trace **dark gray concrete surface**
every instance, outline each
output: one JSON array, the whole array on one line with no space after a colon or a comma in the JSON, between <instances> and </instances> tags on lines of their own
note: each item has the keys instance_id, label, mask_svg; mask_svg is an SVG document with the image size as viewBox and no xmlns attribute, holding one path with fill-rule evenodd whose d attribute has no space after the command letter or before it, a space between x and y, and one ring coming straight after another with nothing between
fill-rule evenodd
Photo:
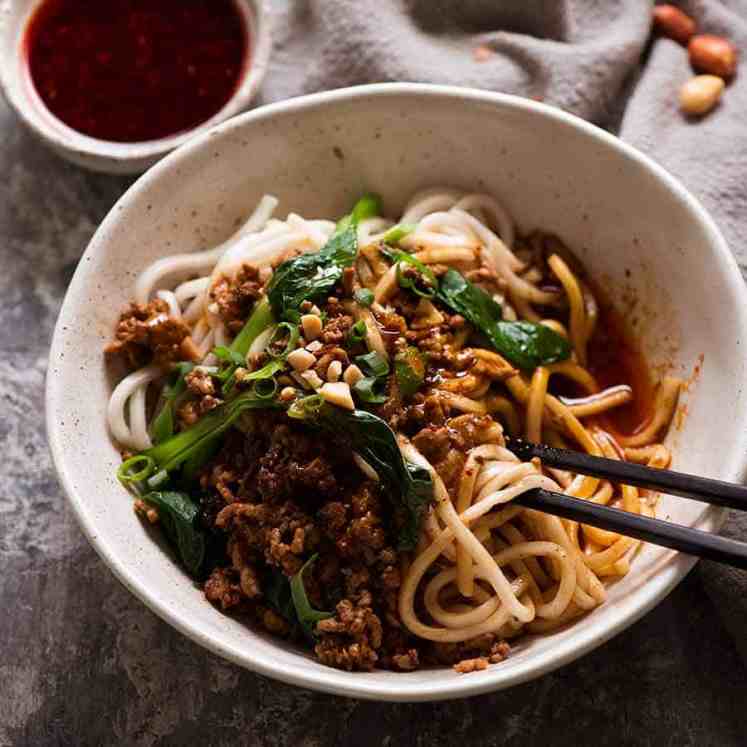
<instances>
[{"instance_id":1,"label":"dark gray concrete surface","mask_svg":"<svg viewBox=\"0 0 747 747\"><path fill-rule=\"evenodd\" d=\"M580 661L538 681L502 693L442 704L391 705L349 701L293 688L250 674L205 652L160 621L118 583L84 540L57 484L47 448L44 429L44 383L50 334L68 281L94 229L129 182L121 178L90 175L60 161L25 133L3 104L0 108L0 745L335 745L608 745L745 745L747 702L745 670L702 585L700 570L694 571L664 603L628 631Z\"/></svg>"}]
</instances>

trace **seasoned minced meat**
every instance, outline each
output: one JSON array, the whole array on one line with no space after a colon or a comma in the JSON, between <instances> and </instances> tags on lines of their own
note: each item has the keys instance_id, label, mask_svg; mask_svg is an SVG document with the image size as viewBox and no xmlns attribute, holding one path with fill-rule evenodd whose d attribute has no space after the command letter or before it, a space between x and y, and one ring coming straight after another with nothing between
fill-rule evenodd
<instances>
[{"instance_id":1,"label":"seasoned minced meat","mask_svg":"<svg viewBox=\"0 0 747 747\"><path fill-rule=\"evenodd\" d=\"M263 284L260 279L259 268L245 262L241 267L233 280L223 276L213 285L210 294L211 301L215 303L219 315L229 331L235 334L242 328L252 309L257 299L261 296Z\"/></svg>"},{"instance_id":2,"label":"seasoned minced meat","mask_svg":"<svg viewBox=\"0 0 747 747\"><path fill-rule=\"evenodd\" d=\"M320 621L317 625L319 640L315 647L315 653L321 662L346 670L372 670L378 659L377 650L381 648L383 631L381 621L371 608L372 598L368 592L362 594L356 604L346 599L337 604L335 617Z\"/></svg>"},{"instance_id":3,"label":"seasoned minced meat","mask_svg":"<svg viewBox=\"0 0 747 747\"><path fill-rule=\"evenodd\" d=\"M392 528L385 522L388 511L378 485L366 479L353 465L345 445L324 440L292 423L266 413L251 425L248 435L232 433L221 452L220 460L207 467L201 479L206 494L203 515L210 528L227 536L230 568L216 571L207 582L204 592L213 603L227 607L242 603L262 626L271 631L278 627L277 614L268 608L262 578L268 566L290 577L315 553L318 559L304 575L304 586L313 608L335 611L335 616L318 629L317 653L321 660L347 669L369 669L375 665L404 670L418 666L413 639L400 623L396 601L401 579L398 555L393 546Z\"/></svg>"},{"instance_id":4,"label":"seasoned minced meat","mask_svg":"<svg viewBox=\"0 0 747 747\"><path fill-rule=\"evenodd\" d=\"M183 321L169 316L169 306L164 300L156 299L145 305L133 303L121 316L115 331L115 339L105 347L105 354L122 356L130 368L138 368L152 361L158 364L167 364L187 359L195 359L196 349L191 339L189 329Z\"/></svg>"}]
</instances>

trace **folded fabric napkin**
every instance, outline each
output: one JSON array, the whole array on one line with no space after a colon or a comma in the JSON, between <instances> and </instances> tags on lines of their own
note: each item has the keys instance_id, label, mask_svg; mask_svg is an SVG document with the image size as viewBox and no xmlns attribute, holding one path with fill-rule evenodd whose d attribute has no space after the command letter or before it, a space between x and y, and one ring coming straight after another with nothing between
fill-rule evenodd
<instances>
[{"instance_id":1,"label":"folded fabric napkin","mask_svg":"<svg viewBox=\"0 0 747 747\"><path fill-rule=\"evenodd\" d=\"M666 38L650 38L652 4L643 0L516 0L508 3L491 0L378 0L375 5L357 0L295 0L276 8L276 44L274 61L262 93L266 102L306 93L371 82L410 81L468 86L530 97L558 106L612 131L656 160L684 183L713 215L746 274L747 252L741 240L747 235L747 68L730 83L717 109L701 120L689 121L678 111L678 89L692 74L685 48ZM747 663L747 574L704 561L699 567L705 586ZM685 0L678 5L697 21L699 32L726 36L741 50L747 50L747 0ZM747 517L731 512L724 534L747 541Z\"/></svg>"}]
</instances>

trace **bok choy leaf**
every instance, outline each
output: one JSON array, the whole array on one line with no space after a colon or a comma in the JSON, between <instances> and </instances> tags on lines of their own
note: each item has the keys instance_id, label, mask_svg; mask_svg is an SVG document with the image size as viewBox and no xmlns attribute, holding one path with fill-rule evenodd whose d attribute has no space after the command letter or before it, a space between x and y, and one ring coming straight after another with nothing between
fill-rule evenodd
<instances>
[{"instance_id":1,"label":"bok choy leaf","mask_svg":"<svg viewBox=\"0 0 747 747\"><path fill-rule=\"evenodd\" d=\"M441 279L438 292L438 299L457 313L461 314L486 336L496 350L521 369L532 370L538 366L550 364L569 358L571 353L571 346L567 340L546 326L526 321L507 322L502 320L502 308L487 293L467 280L457 271L450 268Z\"/></svg>"}]
</instances>

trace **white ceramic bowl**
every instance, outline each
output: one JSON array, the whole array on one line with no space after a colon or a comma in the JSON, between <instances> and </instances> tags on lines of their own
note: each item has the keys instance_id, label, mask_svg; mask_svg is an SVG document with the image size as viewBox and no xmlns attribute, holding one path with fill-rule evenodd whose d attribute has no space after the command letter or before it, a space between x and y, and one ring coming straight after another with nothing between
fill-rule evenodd
<instances>
[{"instance_id":1,"label":"white ceramic bowl","mask_svg":"<svg viewBox=\"0 0 747 747\"><path fill-rule=\"evenodd\" d=\"M670 438L675 454L674 467L717 478L740 481L745 473L747 305L743 283L735 262L713 222L682 186L652 161L605 132L559 110L521 98L455 88L396 84L367 86L304 97L245 114L188 143L141 178L116 205L93 238L74 276L56 329L49 364L47 410L50 444L60 479L87 537L121 581L159 615L203 646L249 669L298 685L351 696L389 700L424 700L459 697L503 688L534 678L582 655L627 627L664 597L693 565L693 559L649 546L635 561L631 573L609 589L609 600L585 618L552 635L519 641L510 659L479 673L459 676L449 668L402 673L349 673L327 668L302 652L248 628L213 608L135 516L130 497L114 479L119 457L105 427L105 407L111 388L101 352L120 310L130 299L134 276L157 257L213 245L228 235L265 191L278 195L283 211L296 210L307 216L339 217L365 189L382 193L386 210L396 217L407 197L423 186L443 184L492 192L507 205L524 231L538 227L556 232L575 250L637 328L650 361L689 378L701 355L703 363L684 397L687 413L683 427ZM692 501L663 498L658 515L687 525L716 530L723 513Z\"/></svg>"},{"instance_id":2,"label":"white ceramic bowl","mask_svg":"<svg viewBox=\"0 0 747 747\"><path fill-rule=\"evenodd\" d=\"M118 143L89 137L69 127L51 113L41 99L32 82L24 49L24 34L29 20L34 12L45 0L0 0L0 89L9 105L36 136L63 158L90 170L120 174L136 174L144 171L165 155L196 135L204 132L247 108L259 89L267 68L271 47L270 15L266 7L266 0L236 0L247 26L249 37L249 53L244 74L234 94L224 107L206 122L188 131L160 139L137 143Z\"/></svg>"}]
</instances>

